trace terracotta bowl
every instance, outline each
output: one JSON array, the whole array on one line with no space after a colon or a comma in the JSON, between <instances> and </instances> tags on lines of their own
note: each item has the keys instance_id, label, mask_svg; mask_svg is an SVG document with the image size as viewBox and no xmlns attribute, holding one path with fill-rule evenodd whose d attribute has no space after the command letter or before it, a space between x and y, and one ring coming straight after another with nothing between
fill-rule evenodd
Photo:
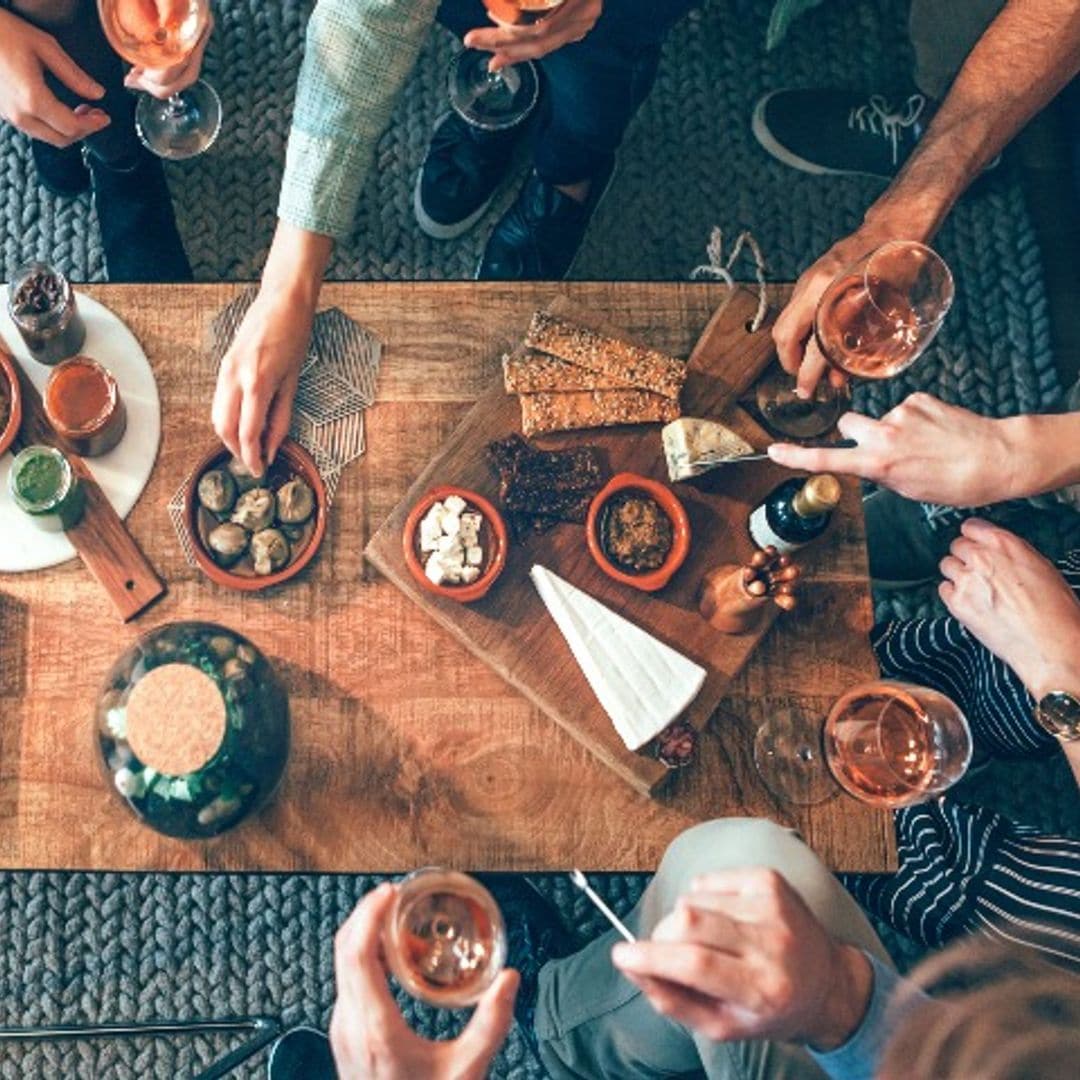
<instances>
[{"instance_id":1,"label":"terracotta bowl","mask_svg":"<svg viewBox=\"0 0 1080 1080\"><path fill-rule=\"evenodd\" d=\"M586 535L588 548L594 560L604 573L616 581L643 591L654 592L664 587L684 562L690 550L691 536L689 518L680 501L668 487L652 479L632 473L619 473L594 498L590 505L586 525ZM600 535L600 529L604 507L612 497L625 491L636 491L653 498L667 515L673 526L672 547L662 565L653 571L637 574L626 572L614 564L606 555Z\"/></svg>"},{"instance_id":2,"label":"terracotta bowl","mask_svg":"<svg viewBox=\"0 0 1080 1080\"><path fill-rule=\"evenodd\" d=\"M323 540L327 526L328 503L326 489L314 461L305 449L291 439L285 439L270 471L271 476L280 471L303 480L313 489L316 504L313 529L305 547L288 565L273 574L247 576L217 564L204 543L199 527L199 504L197 490L199 479L209 470L227 463L233 455L223 446L219 445L204 456L191 475L184 493L184 520L190 536L197 566L214 582L227 588L242 591L259 591L284 583L299 574L312 560Z\"/></svg>"},{"instance_id":3,"label":"terracotta bowl","mask_svg":"<svg viewBox=\"0 0 1080 1080\"><path fill-rule=\"evenodd\" d=\"M407 517L403 532L403 552L405 561L414 579L427 591L441 597L463 603L475 602L487 594L505 567L509 544L509 539L505 522L498 510L484 497L470 490L449 485L443 485L430 490L416 504ZM453 495L457 495L481 513L488 528L490 549L486 553L486 562L479 578L469 585L437 585L427 577L419 556L417 538L421 521L434 504Z\"/></svg>"},{"instance_id":4,"label":"terracotta bowl","mask_svg":"<svg viewBox=\"0 0 1080 1080\"><path fill-rule=\"evenodd\" d=\"M19 381L13 363L1 346L0 349L0 382L9 401L10 412L6 423L0 431L0 455L8 450L12 444L20 428L22 417L22 402Z\"/></svg>"}]
</instances>

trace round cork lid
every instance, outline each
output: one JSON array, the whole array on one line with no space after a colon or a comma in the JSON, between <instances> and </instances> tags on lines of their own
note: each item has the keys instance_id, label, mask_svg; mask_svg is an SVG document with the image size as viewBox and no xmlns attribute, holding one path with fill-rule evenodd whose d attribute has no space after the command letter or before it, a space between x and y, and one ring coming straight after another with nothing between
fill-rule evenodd
<instances>
[{"instance_id":1,"label":"round cork lid","mask_svg":"<svg viewBox=\"0 0 1080 1080\"><path fill-rule=\"evenodd\" d=\"M170 663L151 670L133 688L128 698L126 709L127 740L136 757L144 764L166 775L181 776L194 772L206 765L219 749L226 731L226 709L224 700L214 680L200 670L187 664Z\"/></svg>"}]
</instances>

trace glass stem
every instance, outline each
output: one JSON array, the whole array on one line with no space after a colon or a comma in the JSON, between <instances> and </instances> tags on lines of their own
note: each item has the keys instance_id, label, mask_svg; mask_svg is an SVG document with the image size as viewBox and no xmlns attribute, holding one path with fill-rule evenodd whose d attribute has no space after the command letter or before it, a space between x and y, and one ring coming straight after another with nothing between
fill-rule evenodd
<instances>
[{"instance_id":1,"label":"glass stem","mask_svg":"<svg viewBox=\"0 0 1080 1080\"><path fill-rule=\"evenodd\" d=\"M166 102L168 115L174 119L181 119L187 114L188 110L182 91L170 95Z\"/></svg>"}]
</instances>

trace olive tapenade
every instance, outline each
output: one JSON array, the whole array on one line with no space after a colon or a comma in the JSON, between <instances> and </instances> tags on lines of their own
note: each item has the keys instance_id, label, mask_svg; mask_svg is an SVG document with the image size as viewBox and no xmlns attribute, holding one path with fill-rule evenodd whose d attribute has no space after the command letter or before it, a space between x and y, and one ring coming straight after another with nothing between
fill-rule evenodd
<instances>
[{"instance_id":1,"label":"olive tapenade","mask_svg":"<svg viewBox=\"0 0 1080 1080\"><path fill-rule=\"evenodd\" d=\"M647 573L661 568L671 551L674 540L674 529L670 518L655 499L648 495L632 490L616 494L605 504L600 523L600 539L605 555L619 569L628 573Z\"/></svg>"}]
</instances>

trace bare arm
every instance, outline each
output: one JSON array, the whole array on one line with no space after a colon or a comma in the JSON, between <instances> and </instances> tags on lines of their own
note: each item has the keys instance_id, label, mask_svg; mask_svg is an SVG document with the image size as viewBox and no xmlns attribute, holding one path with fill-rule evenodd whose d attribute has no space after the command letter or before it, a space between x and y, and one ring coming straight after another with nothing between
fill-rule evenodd
<instances>
[{"instance_id":1,"label":"bare arm","mask_svg":"<svg viewBox=\"0 0 1080 1080\"><path fill-rule=\"evenodd\" d=\"M899 238L926 241L932 238L960 196L983 169L1080 69L1080 8L1074 0L1010 0L973 49L929 127L899 175L867 212L862 227L838 243L802 274L790 302L773 328L781 363L791 373L799 372L800 387L809 395L826 367L816 349L805 349L818 300L833 277L860 256L886 240Z\"/></svg>"}]
</instances>

